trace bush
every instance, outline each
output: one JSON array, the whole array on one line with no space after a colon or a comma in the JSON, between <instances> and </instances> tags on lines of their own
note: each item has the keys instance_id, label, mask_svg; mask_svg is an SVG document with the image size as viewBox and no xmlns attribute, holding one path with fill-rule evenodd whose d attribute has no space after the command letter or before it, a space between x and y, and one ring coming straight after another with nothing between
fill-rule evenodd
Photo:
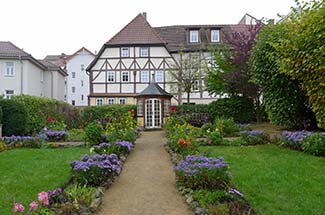
<instances>
[{"instance_id":1,"label":"bush","mask_svg":"<svg viewBox=\"0 0 325 215\"><path fill-rule=\"evenodd\" d=\"M93 122L89 124L88 124L86 128L85 129L85 140L91 145L98 144L103 141L103 136L102 136L105 132L104 128L102 127L101 123L97 122Z\"/></svg>"},{"instance_id":2,"label":"bush","mask_svg":"<svg viewBox=\"0 0 325 215\"><path fill-rule=\"evenodd\" d=\"M28 119L27 115L28 113L26 107L22 104L14 100L9 99L11 100L5 99L7 100L1 100L1 104L2 110L5 114L3 116L3 136L20 135L24 136L24 135L28 134L28 128L27 130L28 123Z\"/></svg>"},{"instance_id":3,"label":"bush","mask_svg":"<svg viewBox=\"0 0 325 215\"><path fill-rule=\"evenodd\" d=\"M251 145L266 144L270 142L270 138L268 134L261 130L254 130L250 131L241 131L240 134L242 139L245 143L247 145Z\"/></svg>"},{"instance_id":4,"label":"bush","mask_svg":"<svg viewBox=\"0 0 325 215\"><path fill-rule=\"evenodd\" d=\"M80 207L80 206L84 206L88 207L92 204L91 203L95 196L96 190L96 188L91 187L81 186L77 184L75 184L70 186L65 189L65 193L67 194L68 199L69 199L75 204Z\"/></svg>"},{"instance_id":5,"label":"bush","mask_svg":"<svg viewBox=\"0 0 325 215\"><path fill-rule=\"evenodd\" d=\"M98 154L117 154L118 156L123 155L130 153L133 147L133 144L130 142L124 141L120 141L122 142L106 143L104 142L98 145L93 146L93 150Z\"/></svg>"},{"instance_id":6,"label":"bush","mask_svg":"<svg viewBox=\"0 0 325 215\"><path fill-rule=\"evenodd\" d=\"M0 125L2 125L3 114L1 106L1 102L0 104ZM0 101L1 101L1 100L0 99Z\"/></svg>"},{"instance_id":7,"label":"bush","mask_svg":"<svg viewBox=\"0 0 325 215\"><path fill-rule=\"evenodd\" d=\"M222 135L227 137L232 136L238 136L239 128L239 126L235 123L233 119L232 119L219 118L215 120L215 127L216 131L219 131Z\"/></svg>"},{"instance_id":8,"label":"bush","mask_svg":"<svg viewBox=\"0 0 325 215\"><path fill-rule=\"evenodd\" d=\"M86 126L91 123L95 121L99 121L103 124L104 128L111 119L106 116L109 114L110 116L117 117L127 113L131 110L135 113L136 111L136 106L134 105L104 105L102 106L90 106L85 108L82 112L81 116L81 120L84 126Z\"/></svg>"},{"instance_id":9,"label":"bush","mask_svg":"<svg viewBox=\"0 0 325 215\"><path fill-rule=\"evenodd\" d=\"M303 141L302 148L304 152L314 155L319 156L325 156L325 133L316 133L308 137L306 137Z\"/></svg>"},{"instance_id":10,"label":"bush","mask_svg":"<svg viewBox=\"0 0 325 215\"><path fill-rule=\"evenodd\" d=\"M225 190L227 189L230 183L231 179L231 175L228 169L229 167L222 157L218 158L210 158L202 156L188 155L185 159L179 162L175 168L176 174L178 178L178 182L182 185L188 188L195 189Z\"/></svg>"},{"instance_id":11,"label":"bush","mask_svg":"<svg viewBox=\"0 0 325 215\"><path fill-rule=\"evenodd\" d=\"M68 130L68 141L85 141L85 133L83 129L70 129L72 130Z\"/></svg>"},{"instance_id":12,"label":"bush","mask_svg":"<svg viewBox=\"0 0 325 215\"><path fill-rule=\"evenodd\" d=\"M307 137L311 136L313 134L310 132L306 131L302 130L304 131L298 131L294 132L286 131L282 132L280 140L280 145L286 147L296 150L302 150L303 140Z\"/></svg>"},{"instance_id":13,"label":"bush","mask_svg":"<svg viewBox=\"0 0 325 215\"><path fill-rule=\"evenodd\" d=\"M94 156L90 156L86 154L82 157L80 161L76 160L71 163L73 175L74 180L78 183L82 185L95 186L100 186L109 179L114 177L114 176L119 174L121 170L121 164L119 160L117 155L113 154L108 155L106 154L98 155L100 154L95 154Z\"/></svg>"},{"instance_id":14,"label":"bush","mask_svg":"<svg viewBox=\"0 0 325 215\"><path fill-rule=\"evenodd\" d=\"M216 204L223 201L224 199L228 199L230 195L227 192L218 190L219 191L212 191L200 189L199 190L195 190L193 194L193 199L199 203L200 207L202 207L204 208L210 205Z\"/></svg>"},{"instance_id":15,"label":"bush","mask_svg":"<svg viewBox=\"0 0 325 215\"><path fill-rule=\"evenodd\" d=\"M218 131L211 131L213 132L209 132L208 135L208 140L207 144L210 145L219 145L221 144L223 139L223 135Z\"/></svg>"},{"instance_id":16,"label":"bush","mask_svg":"<svg viewBox=\"0 0 325 215\"><path fill-rule=\"evenodd\" d=\"M209 111L211 119L214 120L218 118L232 118L235 122L240 123L245 123L250 122L256 120L255 106L254 105L250 99L244 97L238 96L231 96L233 97L219 99L209 104Z\"/></svg>"},{"instance_id":17,"label":"bush","mask_svg":"<svg viewBox=\"0 0 325 215\"><path fill-rule=\"evenodd\" d=\"M7 137L3 137L4 142L9 148L26 147L35 148L39 148L43 145L44 141L45 140L41 137L22 136L5 136Z\"/></svg>"},{"instance_id":18,"label":"bush","mask_svg":"<svg viewBox=\"0 0 325 215\"><path fill-rule=\"evenodd\" d=\"M48 130L43 132L39 135L44 135L46 140L50 142L59 142L66 141L68 137L68 133L65 131L56 131Z\"/></svg>"},{"instance_id":19,"label":"bush","mask_svg":"<svg viewBox=\"0 0 325 215\"><path fill-rule=\"evenodd\" d=\"M196 105L190 104L185 104L177 106L175 114L176 114L185 118L187 122L194 126L199 127L200 127L207 123L211 121L210 118L209 110L208 105L204 104L194 104Z\"/></svg>"}]
</instances>

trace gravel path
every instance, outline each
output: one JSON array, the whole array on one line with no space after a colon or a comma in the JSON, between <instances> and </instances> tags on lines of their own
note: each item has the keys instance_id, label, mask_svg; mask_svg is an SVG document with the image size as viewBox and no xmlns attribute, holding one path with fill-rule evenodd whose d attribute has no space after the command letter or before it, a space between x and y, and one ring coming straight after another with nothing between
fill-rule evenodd
<instances>
[{"instance_id":1,"label":"gravel path","mask_svg":"<svg viewBox=\"0 0 325 215\"><path fill-rule=\"evenodd\" d=\"M137 140L135 148L128 158L124 166L121 174L116 181L106 192L103 198L103 202L101 210L97 215L173 215L182 215L193 214L181 198L175 185L175 177L169 157L168 153L164 149L163 145L166 140L163 131L151 131L147 132L143 132L141 137Z\"/></svg>"}]
</instances>

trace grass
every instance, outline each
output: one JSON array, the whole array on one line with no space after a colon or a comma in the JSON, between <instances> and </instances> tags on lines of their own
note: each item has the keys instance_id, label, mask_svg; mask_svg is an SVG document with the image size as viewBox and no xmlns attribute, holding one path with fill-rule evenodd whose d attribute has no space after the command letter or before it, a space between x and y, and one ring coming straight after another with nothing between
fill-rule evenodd
<instances>
[{"instance_id":1,"label":"grass","mask_svg":"<svg viewBox=\"0 0 325 215\"><path fill-rule=\"evenodd\" d=\"M240 147L221 146L215 147L201 147L200 150L214 157L223 156L230 166L230 170L234 177L233 182L238 189L243 192L246 198L259 214L272 215L282 214L291 215L300 215L311 214L316 215L324 214L325 208L325 158L308 155L301 152L280 148L274 145L258 145L260 146Z\"/></svg>"},{"instance_id":2,"label":"grass","mask_svg":"<svg viewBox=\"0 0 325 215\"><path fill-rule=\"evenodd\" d=\"M32 201L37 199L37 194L42 191L45 191L59 187L65 184L71 176L70 166L69 164L72 160L80 158L82 154L89 152L86 148L76 147L70 147L72 148L50 149L29 149L31 148L16 149L0 153L0 214L12 214L13 199L15 198L17 202L23 203L25 207Z\"/></svg>"}]
</instances>

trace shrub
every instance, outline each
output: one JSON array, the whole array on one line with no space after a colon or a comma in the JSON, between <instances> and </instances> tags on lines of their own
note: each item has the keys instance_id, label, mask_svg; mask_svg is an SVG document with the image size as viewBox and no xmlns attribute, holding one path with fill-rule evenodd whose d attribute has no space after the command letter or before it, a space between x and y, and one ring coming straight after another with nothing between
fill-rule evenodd
<instances>
[{"instance_id":1,"label":"shrub","mask_svg":"<svg viewBox=\"0 0 325 215\"><path fill-rule=\"evenodd\" d=\"M69 199L80 208L80 206L84 206L88 207L92 204L91 203L95 196L96 190L96 188L92 187L81 186L77 184L75 184L70 186L65 189L65 193L67 194L68 199Z\"/></svg>"},{"instance_id":2,"label":"shrub","mask_svg":"<svg viewBox=\"0 0 325 215\"><path fill-rule=\"evenodd\" d=\"M1 104L2 110L5 114L3 116L3 136L20 135L26 135L28 132L27 126L28 124L27 110L25 106L22 104L14 100L10 99L11 100L7 99L5 100L1 100Z\"/></svg>"},{"instance_id":3,"label":"shrub","mask_svg":"<svg viewBox=\"0 0 325 215\"><path fill-rule=\"evenodd\" d=\"M116 154L119 156L123 154L125 155L131 152L132 148L133 148L133 144L130 142L124 141L120 141L122 142L106 143L104 142L98 145L93 146L94 153L95 152L99 154Z\"/></svg>"},{"instance_id":4,"label":"shrub","mask_svg":"<svg viewBox=\"0 0 325 215\"><path fill-rule=\"evenodd\" d=\"M85 133L83 129L70 129L72 130L68 130L68 140L71 141L85 141Z\"/></svg>"},{"instance_id":5,"label":"shrub","mask_svg":"<svg viewBox=\"0 0 325 215\"><path fill-rule=\"evenodd\" d=\"M117 155L113 154L108 155L106 154L98 155L100 154L95 154L94 156L90 156L86 154L82 157L80 161L76 160L71 163L73 175L74 180L78 183L82 185L95 186L99 186L110 178L112 178L120 173L121 169L121 164L119 160Z\"/></svg>"},{"instance_id":6,"label":"shrub","mask_svg":"<svg viewBox=\"0 0 325 215\"><path fill-rule=\"evenodd\" d=\"M104 127L105 126L106 126L109 121L112 120L106 115L110 114L110 116L117 117L127 113L131 110L135 113L136 111L136 106L134 105L105 105L101 106L90 106L85 108L82 112L81 116L81 120L84 126L86 126L91 123L95 121L101 121Z\"/></svg>"},{"instance_id":7,"label":"shrub","mask_svg":"<svg viewBox=\"0 0 325 215\"><path fill-rule=\"evenodd\" d=\"M312 135L312 133L304 130L302 131L298 131L294 132L286 131L282 132L280 140L280 145L286 147L297 150L302 150L302 143L305 138Z\"/></svg>"},{"instance_id":8,"label":"shrub","mask_svg":"<svg viewBox=\"0 0 325 215\"><path fill-rule=\"evenodd\" d=\"M179 162L175 168L176 174L178 177L178 182L188 188L194 189L198 189L223 190L227 189L231 180L231 175L228 169L229 167L222 157L218 158L210 158L202 156L188 155L185 159Z\"/></svg>"},{"instance_id":9,"label":"shrub","mask_svg":"<svg viewBox=\"0 0 325 215\"><path fill-rule=\"evenodd\" d=\"M253 121L256 119L255 108L253 102L249 99L245 97L237 96L230 96L232 97L219 99L209 104L209 112L212 120L214 120L218 118L231 118L236 122L241 123L245 123Z\"/></svg>"},{"instance_id":10,"label":"shrub","mask_svg":"<svg viewBox=\"0 0 325 215\"><path fill-rule=\"evenodd\" d=\"M68 137L68 133L65 131L56 131L49 130L42 132L41 135L44 135L46 140L50 142L57 142L66 141Z\"/></svg>"},{"instance_id":11,"label":"shrub","mask_svg":"<svg viewBox=\"0 0 325 215\"><path fill-rule=\"evenodd\" d=\"M238 136L239 128L239 126L235 123L233 119L232 119L219 118L215 120L215 127L216 131L219 131L222 135L227 137L228 136Z\"/></svg>"},{"instance_id":12,"label":"shrub","mask_svg":"<svg viewBox=\"0 0 325 215\"><path fill-rule=\"evenodd\" d=\"M190 104L185 104L177 106L177 109L176 114L185 118L187 122L194 126L199 127L200 127L209 122L210 122L210 116L209 112L208 105L204 104L194 104L196 105Z\"/></svg>"},{"instance_id":13,"label":"shrub","mask_svg":"<svg viewBox=\"0 0 325 215\"><path fill-rule=\"evenodd\" d=\"M6 145L10 148L22 147L39 148L43 145L44 139L40 137L22 136L13 136L15 135L7 137L3 137L3 139Z\"/></svg>"},{"instance_id":14,"label":"shrub","mask_svg":"<svg viewBox=\"0 0 325 215\"><path fill-rule=\"evenodd\" d=\"M245 143L247 145L251 145L266 144L270 142L270 138L268 134L261 130L254 130L250 131L241 131L240 133L241 137Z\"/></svg>"},{"instance_id":15,"label":"shrub","mask_svg":"<svg viewBox=\"0 0 325 215\"><path fill-rule=\"evenodd\" d=\"M209 132L208 135L208 140L207 144L210 145L219 145L221 144L223 139L223 135L218 131L211 131L213 132Z\"/></svg>"},{"instance_id":16,"label":"shrub","mask_svg":"<svg viewBox=\"0 0 325 215\"><path fill-rule=\"evenodd\" d=\"M3 114L1 106L1 102L0 104L0 125L2 125ZM0 101L1 101L1 100L0 99Z\"/></svg>"},{"instance_id":17,"label":"shrub","mask_svg":"<svg viewBox=\"0 0 325 215\"><path fill-rule=\"evenodd\" d=\"M102 136L105 132L104 128L102 127L101 123L97 122L93 122L89 124L88 124L86 128L85 129L85 138L87 142L91 145L97 144L101 142L102 142L103 138Z\"/></svg>"},{"instance_id":18,"label":"shrub","mask_svg":"<svg viewBox=\"0 0 325 215\"><path fill-rule=\"evenodd\" d=\"M305 138L304 139L302 144L302 148L304 152L314 155L319 156L325 156L325 133L316 133L312 135Z\"/></svg>"}]
</instances>

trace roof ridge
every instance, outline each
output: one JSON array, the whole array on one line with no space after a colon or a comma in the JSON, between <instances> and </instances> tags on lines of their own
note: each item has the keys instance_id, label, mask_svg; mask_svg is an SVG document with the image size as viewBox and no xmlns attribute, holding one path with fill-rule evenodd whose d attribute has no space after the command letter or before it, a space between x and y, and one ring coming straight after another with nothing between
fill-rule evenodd
<instances>
[{"instance_id":1,"label":"roof ridge","mask_svg":"<svg viewBox=\"0 0 325 215\"><path fill-rule=\"evenodd\" d=\"M27 55L32 56L32 55L28 53L14 44L10 41L6 41L9 43L14 47L18 49Z\"/></svg>"}]
</instances>

